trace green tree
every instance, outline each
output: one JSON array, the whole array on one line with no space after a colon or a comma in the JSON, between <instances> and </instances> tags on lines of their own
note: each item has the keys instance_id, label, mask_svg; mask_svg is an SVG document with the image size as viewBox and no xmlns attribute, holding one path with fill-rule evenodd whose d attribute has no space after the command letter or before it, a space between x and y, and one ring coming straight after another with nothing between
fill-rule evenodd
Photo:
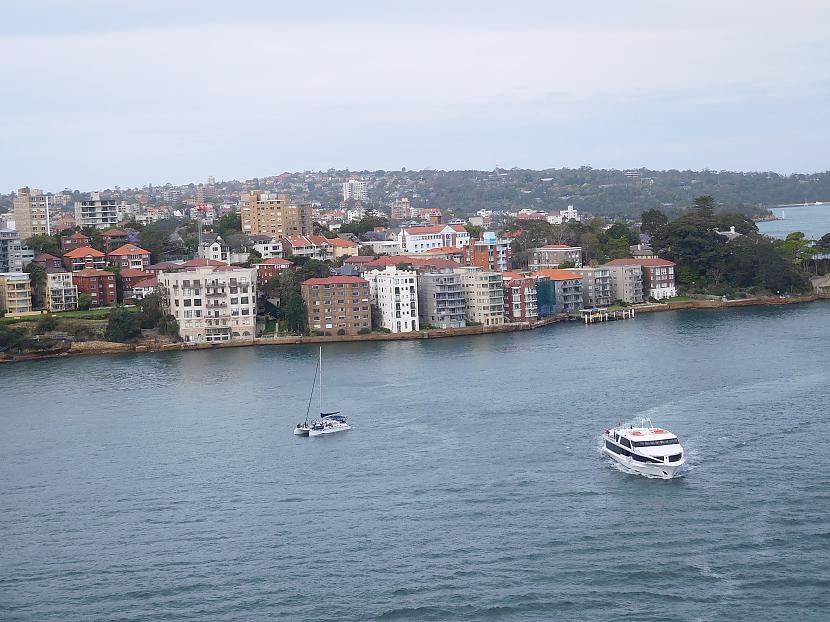
<instances>
[{"instance_id":1,"label":"green tree","mask_svg":"<svg viewBox=\"0 0 830 622\"><path fill-rule=\"evenodd\" d=\"M171 336L178 336L179 330L179 324L173 315L165 315L160 320L158 324L158 330L162 335Z\"/></svg>"},{"instance_id":2,"label":"green tree","mask_svg":"<svg viewBox=\"0 0 830 622\"><path fill-rule=\"evenodd\" d=\"M92 300L90 294L84 292L80 292L78 296L78 310L89 310L91 306Z\"/></svg>"},{"instance_id":3,"label":"green tree","mask_svg":"<svg viewBox=\"0 0 830 622\"><path fill-rule=\"evenodd\" d=\"M242 229L241 220L241 215L235 212L231 212L219 218L213 225L213 230L225 240L228 240L228 236L235 233L241 233Z\"/></svg>"},{"instance_id":4,"label":"green tree","mask_svg":"<svg viewBox=\"0 0 830 622\"><path fill-rule=\"evenodd\" d=\"M658 209L653 208L643 212L641 215L641 225L640 230L644 233L653 236L665 225L669 222L668 218L665 213Z\"/></svg>"},{"instance_id":5,"label":"green tree","mask_svg":"<svg viewBox=\"0 0 830 622\"><path fill-rule=\"evenodd\" d=\"M108 341L121 342L127 342L133 340L141 335L141 319L140 314L122 307L118 307L113 309L110 313L106 330L105 337Z\"/></svg>"},{"instance_id":6,"label":"green tree","mask_svg":"<svg viewBox=\"0 0 830 622\"><path fill-rule=\"evenodd\" d=\"M300 333L305 333L307 329L307 309L302 297L296 294L292 294L285 305L285 320L289 331Z\"/></svg>"},{"instance_id":7,"label":"green tree","mask_svg":"<svg viewBox=\"0 0 830 622\"><path fill-rule=\"evenodd\" d=\"M37 333L41 334L43 333L52 331L56 329L58 325L58 321L55 316L50 313L41 316L38 320L36 327Z\"/></svg>"},{"instance_id":8,"label":"green tree","mask_svg":"<svg viewBox=\"0 0 830 622\"><path fill-rule=\"evenodd\" d=\"M383 320L381 311L377 305L371 304L371 326L373 330L377 330L383 328Z\"/></svg>"},{"instance_id":9,"label":"green tree","mask_svg":"<svg viewBox=\"0 0 830 622\"><path fill-rule=\"evenodd\" d=\"M377 227L389 227L389 221L386 217L368 215L361 219L361 220L343 224L338 231L341 233L351 233L358 236L362 236L368 232L373 230Z\"/></svg>"},{"instance_id":10,"label":"green tree","mask_svg":"<svg viewBox=\"0 0 830 622\"><path fill-rule=\"evenodd\" d=\"M58 257L62 256L59 241L53 236L45 234L38 234L30 237L25 240L25 245L29 248L33 250L35 255L38 255L42 253L47 253Z\"/></svg>"},{"instance_id":11,"label":"green tree","mask_svg":"<svg viewBox=\"0 0 830 622\"><path fill-rule=\"evenodd\" d=\"M23 270L29 274L32 297L32 306L36 309L41 309L45 307L46 301L46 295L47 275L45 269L41 264L34 262L30 262Z\"/></svg>"},{"instance_id":12,"label":"green tree","mask_svg":"<svg viewBox=\"0 0 830 622\"><path fill-rule=\"evenodd\" d=\"M606 231L606 235L610 238L620 239L624 240L627 246L636 244L638 241L638 236L626 225L622 223L615 223Z\"/></svg>"},{"instance_id":13,"label":"green tree","mask_svg":"<svg viewBox=\"0 0 830 622\"><path fill-rule=\"evenodd\" d=\"M482 227L481 227L468 223L464 225L465 230L467 231L471 238L477 239L481 239L483 231Z\"/></svg>"},{"instance_id":14,"label":"green tree","mask_svg":"<svg viewBox=\"0 0 830 622\"><path fill-rule=\"evenodd\" d=\"M716 203L714 199L711 195L703 195L695 198L691 209L692 212L703 218L712 218L714 215L716 207Z\"/></svg>"},{"instance_id":15,"label":"green tree","mask_svg":"<svg viewBox=\"0 0 830 622\"><path fill-rule=\"evenodd\" d=\"M147 295L136 303L141 311L141 328L156 328L165 316L161 296L157 293L152 293Z\"/></svg>"}]
</instances>

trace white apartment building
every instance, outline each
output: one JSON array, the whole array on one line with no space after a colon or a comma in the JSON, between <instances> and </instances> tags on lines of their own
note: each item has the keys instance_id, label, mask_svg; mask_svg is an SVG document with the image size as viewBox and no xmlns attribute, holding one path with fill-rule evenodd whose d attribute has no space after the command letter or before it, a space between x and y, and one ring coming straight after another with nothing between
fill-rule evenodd
<instances>
[{"instance_id":1,"label":"white apartment building","mask_svg":"<svg viewBox=\"0 0 830 622\"><path fill-rule=\"evenodd\" d=\"M125 202L112 199L101 199L99 192L92 192L90 200L79 201L75 202L75 218L77 226L82 227L90 226L100 229L105 229L116 226L118 222L119 204L123 213Z\"/></svg>"},{"instance_id":2,"label":"white apartment building","mask_svg":"<svg viewBox=\"0 0 830 622\"><path fill-rule=\"evenodd\" d=\"M68 272L47 272L46 293L46 307L49 312L56 312L73 310L77 308L78 298L78 292L77 287L73 283L72 273Z\"/></svg>"},{"instance_id":3,"label":"white apartment building","mask_svg":"<svg viewBox=\"0 0 830 622\"><path fill-rule=\"evenodd\" d=\"M350 180L342 184L343 201L348 201L352 200L363 202L367 200L367 195L366 182L357 180Z\"/></svg>"},{"instance_id":4,"label":"white apartment building","mask_svg":"<svg viewBox=\"0 0 830 622\"><path fill-rule=\"evenodd\" d=\"M432 249L452 247L457 248L464 248L470 244L470 236L462 224L437 225L403 228L398 235L398 244L405 253L416 252L425 252Z\"/></svg>"},{"instance_id":5,"label":"white apartment building","mask_svg":"<svg viewBox=\"0 0 830 622\"><path fill-rule=\"evenodd\" d=\"M533 249L529 261L529 270L536 271L552 268L557 268L565 263L573 264L573 267L582 267L582 252L581 247L573 247L561 244L550 244L537 248Z\"/></svg>"},{"instance_id":6,"label":"white apartment building","mask_svg":"<svg viewBox=\"0 0 830 622\"><path fill-rule=\"evenodd\" d=\"M201 343L222 342L254 339L256 329L256 295L257 269L232 266L206 266L173 273L161 272L158 277L161 293L168 311L179 322L179 336L184 342Z\"/></svg>"},{"instance_id":7,"label":"white apartment building","mask_svg":"<svg viewBox=\"0 0 830 622\"><path fill-rule=\"evenodd\" d=\"M572 205L568 205L566 210L561 210L548 215L547 218L547 222L554 225L559 225L569 221L579 221L580 219L578 212Z\"/></svg>"},{"instance_id":8,"label":"white apartment building","mask_svg":"<svg viewBox=\"0 0 830 622\"><path fill-rule=\"evenodd\" d=\"M504 305L503 276L497 272L486 272L477 267L472 267L456 268L455 272L462 276L467 322L476 322L485 326L496 326L504 323Z\"/></svg>"},{"instance_id":9,"label":"white apartment building","mask_svg":"<svg viewBox=\"0 0 830 622\"><path fill-rule=\"evenodd\" d=\"M260 257L264 260L274 258L283 258L283 248L282 244L276 237L264 235L250 235L251 248L259 253Z\"/></svg>"},{"instance_id":10,"label":"white apartment building","mask_svg":"<svg viewBox=\"0 0 830 622\"><path fill-rule=\"evenodd\" d=\"M408 270L399 270L394 266L389 266L382 270L365 271L362 277L369 282L370 296L373 303L377 305L381 313L383 326L393 333L400 333L418 331L419 327L417 272Z\"/></svg>"}]
</instances>

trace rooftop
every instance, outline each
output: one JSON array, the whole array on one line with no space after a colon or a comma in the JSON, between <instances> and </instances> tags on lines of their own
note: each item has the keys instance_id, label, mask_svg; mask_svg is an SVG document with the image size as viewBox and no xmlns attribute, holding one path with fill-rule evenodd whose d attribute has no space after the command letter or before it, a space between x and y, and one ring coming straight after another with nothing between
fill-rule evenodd
<instances>
[{"instance_id":1,"label":"rooftop","mask_svg":"<svg viewBox=\"0 0 830 622\"><path fill-rule=\"evenodd\" d=\"M652 259L638 258L625 258L621 259L615 259L604 265L638 265L644 267L654 267L675 266L675 263L665 259L657 258Z\"/></svg>"},{"instance_id":2,"label":"rooftop","mask_svg":"<svg viewBox=\"0 0 830 622\"><path fill-rule=\"evenodd\" d=\"M123 256L141 254L145 254L149 256L150 252L135 245L129 244L125 244L109 253L110 256Z\"/></svg>"},{"instance_id":3,"label":"rooftop","mask_svg":"<svg viewBox=\"0 0 830 622\"><path fill-rule=\"evenodd\" d=\"M84 258L88 256L97 257L105 257L104 253L92 247L88 246L84 246L72 250L65 253L63 257L76 258Z\"/></svg>"},{"instance_id":4,"label":"rooftop","mask_svg":"<svg viewBox=\"0 0 830 622\"><path fill-rule=\"evenodd\" d=\"M313 278L303 281L302 285L307 285L311 286L318 285L349 284L364 284L362 283L368 284L368 281L362 278L354 276L330 276L332 277L318 278Z\"/></svg>"},{"instance_id":5,"label":"rooftop","mask_svg":"<svg viewBox=\"0 0 830 622\"><path fill-rule=\"evenodd\" d=\"M564 269L543 269L532 274L533 278L546 277L554 281L575 280L582 280L582 276Z\"/></svg>"}]
</instances>

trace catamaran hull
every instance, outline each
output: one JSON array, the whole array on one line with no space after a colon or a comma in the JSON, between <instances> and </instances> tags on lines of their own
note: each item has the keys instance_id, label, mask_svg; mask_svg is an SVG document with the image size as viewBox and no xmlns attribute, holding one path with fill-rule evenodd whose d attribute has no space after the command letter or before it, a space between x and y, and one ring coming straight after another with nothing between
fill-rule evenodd
<instances>
[{"instance_id":1,"label":"catamaran hull","mask_svg":"<svg viewBox=\"0 0 830 622\"><path fill-rule=\"evenodd\" d=\"M303 436L308 436L310 431L308 428L297 428L295 427L294 431L294 435Z\"/></svg>"},{"instance_id":2,"label":"catamaran hull","mask_svg":"<svg viewBox=\"0 0 830 622\"><path fill-rule=\"evenodd\" d=\"M341 427L333 427L325 428L321 430L315 430L313 429L309 431L308 436L313 437L337 433L351 430L351 426L345 426Z\"/></svg>"},{"instance_id":3,"label":"catamaran hull","mask_svg":"<svg viewBox=\"0 0 830 622\"><path fill-rule=\"evenodd\" d=\"M634 460L630 457L617 454L603 447L602 451L607 456L630 471L647 476L665 479L671 479L676 476L685 464L685 457L675 463L644 463Z\"/></svg>"}]
</instances>

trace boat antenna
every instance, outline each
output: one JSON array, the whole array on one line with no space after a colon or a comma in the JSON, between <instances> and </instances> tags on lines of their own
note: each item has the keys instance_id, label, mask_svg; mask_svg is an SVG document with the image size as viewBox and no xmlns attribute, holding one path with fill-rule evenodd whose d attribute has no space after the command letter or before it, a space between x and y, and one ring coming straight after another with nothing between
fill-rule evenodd
<instances>
[{"instance_id":1,"label":"boat antenna","mask_svg":"<svg viewBox=\"0 0 830 622\"><path fill-rule=\"evenodd\" d=\"M308 417L310 413L310 408L312 403L313 397L314 386L315 386L319 369L319 362L318 365L315 369L315 373L314 380L312 386L308 404L306 417L305 420L305 425L309 424L308 423Z\"/></svg>"}]
</instances>

